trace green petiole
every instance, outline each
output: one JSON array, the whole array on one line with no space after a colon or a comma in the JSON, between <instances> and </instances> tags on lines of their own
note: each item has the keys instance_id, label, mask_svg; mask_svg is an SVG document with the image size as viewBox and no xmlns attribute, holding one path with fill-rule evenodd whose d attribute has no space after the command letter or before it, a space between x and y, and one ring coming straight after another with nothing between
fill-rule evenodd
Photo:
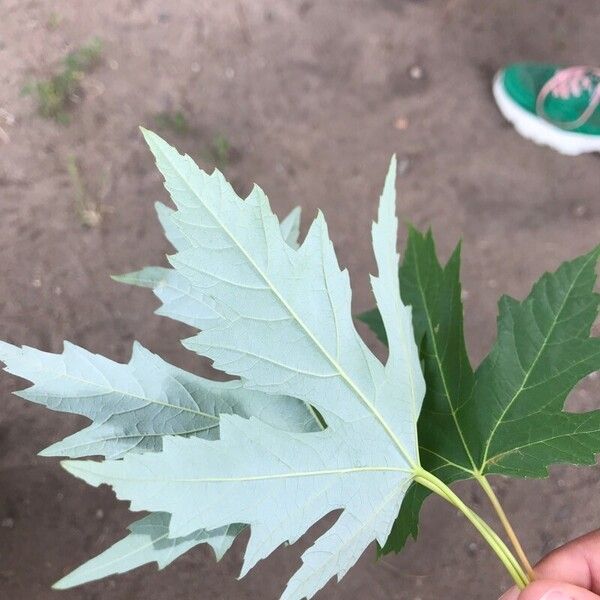
<instances>
[{"instance_id":1,"label":"green petiole","mask_svg":"<svg viewBox=\"0 0 600 600\"><path fill-rule=\"evenodd\" d=\"M419 468L415 470L415 481L437 494L461 511L477 530L498 557L518 587L522 589L530 583L530 579L510 550L506 545L487 523L465 504L445 483L429 472Z\"/></svg>"}]
</instances>

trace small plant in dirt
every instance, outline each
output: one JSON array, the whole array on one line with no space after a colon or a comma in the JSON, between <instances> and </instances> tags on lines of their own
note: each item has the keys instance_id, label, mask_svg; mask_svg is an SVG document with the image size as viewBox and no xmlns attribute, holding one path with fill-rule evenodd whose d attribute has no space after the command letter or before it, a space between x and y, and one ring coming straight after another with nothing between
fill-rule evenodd
<instances>
[{"instance_id":1,"label":"small plant in dirt","mask_svg":"<svg viewBox=\"0 0 600 600\"><path fill-rule=\"evenodd\" d=\"M208 148L206 159L215 166L219 171L225 171L230 164L232 152L232 147L228 138L223 134L216 134L213 138Z\"/></svg>"},{"instance_id":2,"label":"small plant in dirt","mask_svg":"<svg viewBox=\"0 0 600 600\"><path fill-rule=\"evenodd\" d=\"M227 136L221 132L212 137L200 152L203 159L212 166L223 172L226 170L230 163L234 154L234 150ZM180 110L174 111L164 111L159 113L154 116L154 121L156 125L160 130L174 134L178 136L182 136L197 132L184 112Z\"/></svg>"},{"instance_id":3,"label":"small plant in dirt","mask_svg":"<svg viewBox=\"0 0 600 600\"><path fill-rule=\"evenodd\" d=\"M46 21L46 26L50 31L54 31L59 28L63 20L63 16L59 13L53 10L49 15Z\"/></svg>"},{"instance_id":4,"label":"small plant in dirt","mask_svg":"<svg viewBox=\"0 0 600 600\"><path fill-rule=\"evenodd\" d=\"M102 45L99 39L94 39L89 43L71 52L64 58L60 70L47 79L43 79L31 82L23 88L23 93L35 97L38 111L41 116L55 120L60 123L66 124L69 120L68 110L81 88L81 83L85 74L99 62L102 52Z\"/></svg>"},{"instance_id":5,"label":"small plant in dirt","mask_svg":"<svg viewBox=\"0 0 600 600\"><path fill-rule=\"evenodd\" d=\"M201 330L183 342L186 348L212 360L215 367L235 378L227 383L207 380L177 368L135 343L129 364L120 364L66 342L61 355L0 343L0 357L9 372L34 382L20 396L53 409L87 416L92 424L42 451L44 456L100 457L104 460L64 460L63 468L92 485L107 484L135 510L150 513L132 524L128 536L59 581L54 587L67 588L155 561L162 568L197 544L209 544L220 559L243 529L251 529L241 575L284 543L297 541L314 523L332 511L341 511L335 523L302 555L302 564L281 596L288 599L310 598L333 577L341 578L375 539L384 553L401 550L409 535L416 536L421 505L432 492L459 510L483 538L521 589L536 576L488 477L546 477L552 463L593 464L600 447L600 410L576 414L563 411L568 393L583 377L600 368L600 339L589 337L600 303L594 289L600 246L542 276L522 302L505 296L499 302L498 337L489 355L473 369L464 342L459 246L444 266L438 260L432 235L410 228L403 262L399 265L395 208L396 162L392 160L371 234L378 273L371 280L377 308L361 317L390 348L382 363L357 335L351 312L351 291L347 272L338 265L323 215L319 213L300 244L298 209L280 223L259 186L241 200L219 171L207 174L153 133L144 132L176 208L157 204L158 216L176 253L169 257L171 267L149 267L116 279L152 289L163 305L157 312ZM496 512L507 542L449 487L452 482L472 478L484 491Z\"/></svg>"},{"instance_id":6,"label":"small plant in dirt","mask_svg":"<svg viewBox=\"0 0 600 600\"><path fill-rule=\"evenodd\" d=\"M191 128L189 121L185 114L181 111L178 110L173 112L165 111L159 113L155 115L154 120L158 128L164 130L169 131L177 135L184 135L190 132Z\"/></svg>"}]
</instances>

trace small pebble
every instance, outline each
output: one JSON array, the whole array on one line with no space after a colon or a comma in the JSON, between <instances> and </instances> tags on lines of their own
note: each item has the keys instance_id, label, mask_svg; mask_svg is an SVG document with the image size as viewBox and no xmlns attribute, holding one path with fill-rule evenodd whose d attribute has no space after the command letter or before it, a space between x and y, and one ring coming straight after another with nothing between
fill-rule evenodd
<instances>
[{"instance_id":1,"label":"small pebble","mask_svg":"<svg viewBox=\"0 0 600 600\"><path fill-rule=\"evenodd\" d=\"M395 120L394 125L394 127L398 130L404 130L408 129L409 125L409 120L403 117L399 117Z\"/></svg>"},{"instance_id":2,"label":"small pebble","mask_svg":"<svg viewBox=\"0 0 600 600\"><path fill-rule=\"evenodd\" d=\"M37 278L32 281L32 286L35 288L40 288L42 285L41 279Z\"/></svg>"},{"instance_id":3,"label":"small pebble","mask_svg":"<svg viewBox=\"0 0 600 600\"><path fill-rule=\"evenodd\" d=\"M3 518L1 522L1 526L4 528L13 528L14 526L14 519L10 518Z\"/></svg>"},{"instance_id":4,"label":"small pebble","mask_svg":"<svg viewBox=\"0 0 600 600\"><path fill-rule=\"evenodd\" d=\"M419 80L423 78L424 74L423 68L418 65L413 65L409 70L409 75L412 79L417 80Z\"/></svg>"},{"instance_id":5,"label":"small pebble","mask_svg":"<svg viewBox=\"0 0 600 600\"><path fill-rule=\"evenodd\" d=\"M402 176L406 174L409 168L410 164L410 163L409 159L400 159L398 162L397 168L397 172L398 176Z\"/></svg>"}]
</instances>

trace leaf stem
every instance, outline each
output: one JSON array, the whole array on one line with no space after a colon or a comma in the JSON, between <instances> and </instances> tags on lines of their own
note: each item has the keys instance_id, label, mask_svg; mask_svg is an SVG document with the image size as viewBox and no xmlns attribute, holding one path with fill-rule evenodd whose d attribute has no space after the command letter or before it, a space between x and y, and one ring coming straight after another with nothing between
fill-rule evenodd
<instances>
[{"instance_id":1,"label":"leaf stem","mask_svg":"<svg viewBox=\"0 0 600 600\"><path fill-rule=\"evenodd\" d=\"M414 473L415 481L439 495L454 506L459 509L478 531L498 557L519 588L523 589L531 581L517 560L506 545L485 521L473 511L444 483L433 474L422 469L417 469Z\"/></svg>"},{"instance_id":2,"label":"leaf stem","mask_svg":"<svg viewBox=\"0 0 600 600\"><path fill-rule=\"evenodd\" d=\"M488 497L512 545L521 564L524 568L530 581L535 579L535 574L532 566L500 502L491 485L484 475L478 474L474 476Z\"/></svg>"}]
</instances>

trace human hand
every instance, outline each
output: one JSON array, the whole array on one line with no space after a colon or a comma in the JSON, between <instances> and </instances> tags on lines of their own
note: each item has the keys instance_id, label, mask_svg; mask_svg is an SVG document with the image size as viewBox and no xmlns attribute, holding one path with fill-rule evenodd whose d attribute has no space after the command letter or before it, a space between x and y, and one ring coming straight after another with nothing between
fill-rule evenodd
<instances>
[{"instance_id":1,"label":"human hand","mask_svg":"<svg viewBox=\"0 0 600 600\"><path fill-rule=\"evenodd\" d=\"M521 591L514 587L503 595L500 600L600 600L600 529L575 540L559 548L548 555L535 567L536 580Z\"/></svg>"}]
</instances>

